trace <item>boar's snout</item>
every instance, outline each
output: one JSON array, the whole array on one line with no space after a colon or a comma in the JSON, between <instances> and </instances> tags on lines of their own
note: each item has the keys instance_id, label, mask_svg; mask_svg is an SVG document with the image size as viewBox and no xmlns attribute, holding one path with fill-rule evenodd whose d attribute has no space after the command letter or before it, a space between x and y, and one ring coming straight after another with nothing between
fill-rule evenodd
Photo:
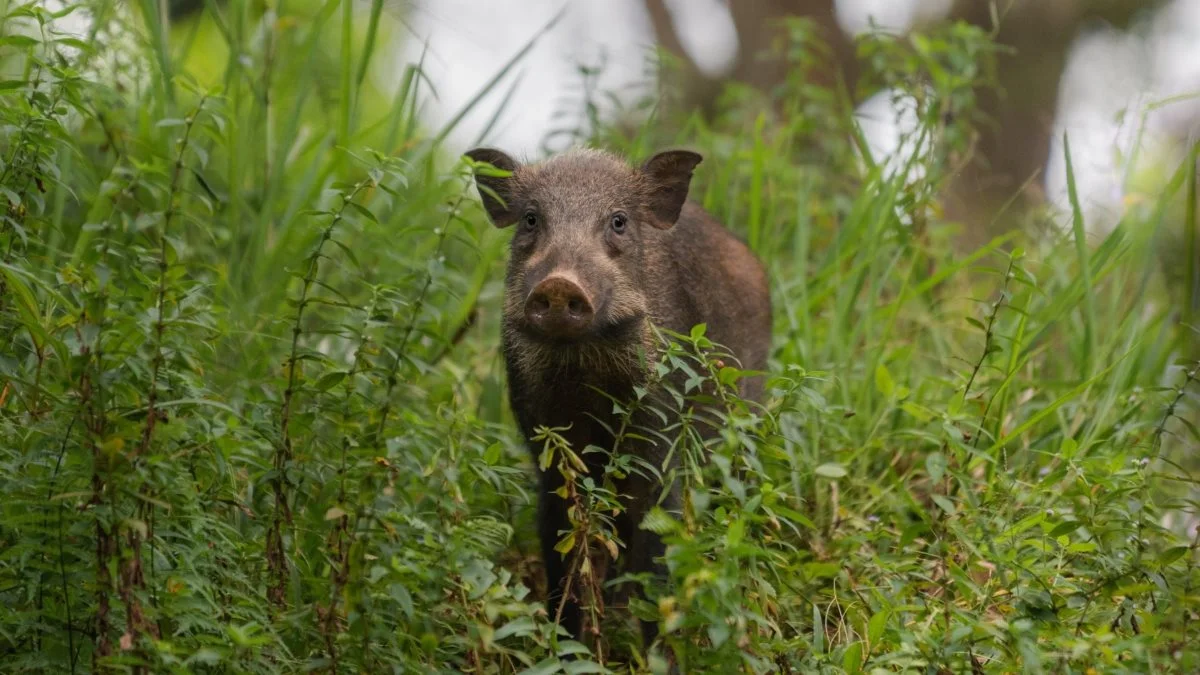
<instances>
[{"instance_id":1,"label":"boar's snout","mask_svg":"<svg viewBox=\"0 0 1200 675\"><path fill-rule=\"evenodd\" d=\"M526 319L533 328L547 337L559 339L575 339L584 334L592 324L594 316L594 308L586 292L575 282L563 276L554 275L546 278L536 285L527 298L524 309Z\"/></svg>"}]
</instances>

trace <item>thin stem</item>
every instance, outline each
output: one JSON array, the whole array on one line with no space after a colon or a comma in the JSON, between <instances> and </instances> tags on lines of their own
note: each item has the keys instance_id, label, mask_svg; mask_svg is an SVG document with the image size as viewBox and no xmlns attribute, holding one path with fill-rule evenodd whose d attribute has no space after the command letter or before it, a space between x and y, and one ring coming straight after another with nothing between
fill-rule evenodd
<instances>
[{"instance_id":1,"label":"thin stem","mask_svg":"<svg viewBox=\"0 0 1200 675\"><path fill-rule=\"evenodd\" d=\"M1007 298L1009 282L1013 277L1013 271L1016 259L1010 256L1009 262L998 298L992 303L985 327L985 344L979 359L975 362L972 372L965 386L962 399L964 403L968 398L972 386L987 357L992 351L995 321L1004 302Z\"/></svg>"},{"instance_id":2,"label":"thin stem","mask_svg":"<svg viewBox=\"0 0 1200 675\"><path fill-rule=\"evenodd\" d=\"M392 407L392 397L403 357L409 341L414 332L425 303L427 295L433 281L433 275L431 271L426 274L422 287L414 303L412 312L401 341L388 372L384 404L377 427L372 439L377 442L382 435ZM433 255L434 261L440 258L449 229L466 197L462 193L452 205L444 224L437 232L438 238Z\"/></svg>"},{"instance_id":3,"label":"thin stem","mask_svg":"<svg viewBox=\"0 0 1200 675\"><path fill-rule=\"evenodd\" d=\"M157 397L157 387L162 364L164 360L162 348L166 322L164 317L167 291L167 276L169 265L167 258L169 241L168 236L170 227L175 211L175 200L179 190L185 155L196 120L203 109L207 97L202 96L195 110L186 120L183 135L179 143L180 147L175 162L167 198L167 207L163 216L163 224L159 231L159 276L156 294L156 319L154 329L154 352L147 408L147 416L138 453L143 456L149 449L158 414L156 409Z\"/></svg>"},{"instance_id":4,"label":"thin stem","mask_svg":"<svg viewBox=\"0 0 1200 675\"><path fill-rule=\"evenodd\" d=\"M1184 382L1178 387L1172 400L1165 411L1163 416L1155 428L1152 441L1151 450L1157 457L1161 451L1162 439L1166 431L1166 426L1175 415L1179 405L1191 384L1200 376L1200 362L1198 362L1186 373Z\"/></svg>"},{"instance_id":5,"label":"thin stem","mask_svg":"<svg viewBox=\"0 0 1200 675\"><path fill-rule=\"evenodd\" d=\"M348 194L343 193L341 206L333 213L329 223L323 230L312 252L307 259L307 268L298 300L296 316L293 322L291 348L286 363L288 378L281 405L280 422L281 439L274 456L274 475L271 480L275 511L272 521L267 533L266 553L272 584L268 592L269 597L277 607L285 606L286 586L286 560L283 548L282 533L283 524L292 520L286 492L286 471L293 456L293 441L290 428L297 386L297 366L299 359L299 344L305 311L309 302L309 294L317 279L323 249L344 217L346 209L363 190L376 183L370 178L358 182Z\"/></svg>"}]
</instances>

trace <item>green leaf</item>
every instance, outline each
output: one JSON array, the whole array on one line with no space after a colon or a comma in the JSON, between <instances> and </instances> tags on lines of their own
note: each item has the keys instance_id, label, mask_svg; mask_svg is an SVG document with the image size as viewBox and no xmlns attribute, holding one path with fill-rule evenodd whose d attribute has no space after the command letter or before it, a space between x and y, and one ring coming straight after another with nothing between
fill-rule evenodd
<instances>
[{"instance_id":1,"label":"green leaf","mask_svg":"<svg viewBox=\"0 0 1200 675\"><path fill-rule=\"evenodd\" d=\"M1049 536L1053 538L1071 533L1077 530L1082 524L1076 520L1067 520L1057 525L1050 531Z\"/></svg>"},{"instance_id":2,"label":"green leaf","mask_svg":"<svg viewBox=\"0 0 1200 675\"><path fill-rule=\"evenodd\" d=\"M728 386L734 385L743 375L743 371L730 366L725 366L718 371L718 381L722 384Z\"/></svg>"},{"instance_id":3,"label":"green leaf","mask_svg":"<svg viewBox=\"0 0 1200 675\"><path fill-rule=\"evenodd\" d=\"M795 510L785 506L778 505L769 508L768 511L784 517L791 522L809 529L817 529L815 524L805 515Z\"/></svg>"},{"instance_id":4,"label":"green leaf","mask_svg":"<svg viewBox=\"0 0 1200 675\"><path fill-rule=\"evenodd\" d=\"M576 660L578 661L569 661L563 664L563 671L570 675L590 674L607 672L602 666L594 662L590 661Z\"/></svg>"},{"instance_id":5,"label":"green leaf","mask_svg":"<svg viewBox=\"0 0 1200 675\"><path fill-rule=\"evenodd\" d=\"M890 612L887 608L879 610L868 620L867 633L869 644L872 650L876 649L879 645L888 621Z\"/></svg>"},{"instance_id":6,"label":"green leaf","mask_svg":"<svg viewBox=\"0 0 1200 675\"><path fill-rule=\"evenodd\" d=\"M947 466L947 458L941 451L936 451L927 455L925 461L925 465L928 476L932 482L937 483L941 481L945 474Z\"/></svg>"},{"instance_id":7,"label":"green leaf","mask_svg":"<svg viewBox=\"0 0 1200 675\"><path fill-rule=\"evenodd\" d=\"M332 371L326 373L320 377L314 387L320 391L326 391L339 383L346 378L347 374L345 371Z\"/></svg>"},{"instance_id":8,"label":"green leaf","mask_svg":"<svg viewBox=\"0 0 1200 675\"><path fill-rule=\"evenodd\" d=\"M745 520L742 518L737 518L729 528L726 533L726 545L731 547L736 546L741 543L745 530Z\"/></svg>"},{"instance_id":9,"label":"green leaf","mask_svg":"<svg viewBox=\"0 0 1200 675\"><path fill-rule=\"evenodd\" d=\"M1073 166L1071 148L1068 133L1063 131L1063 146L1069 202L1072 210L1072 228L1078 262L1078 270L1083 286L1082 298L1083 302L1083 375L1090 375L1092 360L1097 352L1096 337L1096 318L1092 272L1086 240L1086 232L1083 214L1077 189Z\"/></svg>"},{"instance_id":10,"label":"green leaf","mask_svg":"<svg viewBox=\"0 0 1200 675\"><path fill-rule=\"evenodd\" d=\"M1163 551L1159 556L1158 561L1161 566L1168 566L1181 558L1190 551L1190 546L1176 546Z\"/></svg>"},{"instance_id":11,"label":"green leaf","mask_svg":"<svg viewBox=\"0 0 1200 675\"><path fill-rule=\"evenodd\" d=\"M885 396L890 397L893 393L895 389L895 383L885 365L881 363L876 368L874 374L876 389Z\"/></svg>"},{"instance_id":12,"label":"green leaf","mask_svg":"<svg viewBox=\"0 0 1200 675\"><path fill-rule=\"evenodd\" d=\"M658 606L641 598L635 596L628 599L628 608L629 612L632 616L641 620L653 622L658 621L661 617L659 611Z\"/></svg>"},{"instance_id":13,"label":"green leaf","mask_svg":"<svg viewBox=\"0 0 1200 675\"><path fill-rule=\"evenodd\" d=\"M40 44L38 40L29 36L13 34L13 35L0 36L0 47L7 46L11 46L21 48L27 48L36 46Z\"/></svg>"},{"instance_id":14,"label":"green leaf","mask_svg":"<svg viewBox=\"0 0 1200 675\"><path fill-rule=\"evenodd\" d=\"M481 598L498 578L493 569L493 562L474 558L463 568L461 576L463 580L471 589L470 598Z\"/></svg>"},{"instance_id":15,"label":"green leaf","mask_svg":"<svg viewBox=\"0 0 1200 675\"><path fill-rule=\"evenodd\" d=\"M564 537L555 545L554 550L564 555L570 552L574 548L576 540L576 534L573 530Z\"/></svg>"},{"instance_id":16,"label":"green leaf","mask_svg":"<svg viewBox=\"0 0 1200 675\"><path fill-rule=\"evenodd\" d=\"M485 463L491 466L497 465L502 457L503 449L503 445L499 442L495 442L490 444L483 454L483 459Z\"/></svg>"},{"instance_id":17,"label":"green leaf","mask_svg":"<svg viewBox=\"0 0 1200 675\"><path fill-rule=\"evenodd\" d=\"M55 44L80 49L89 52L94 51L93 46L90 44L78 38L72 37L59 37L51 41Z\"/></svg>"},{"instance_id":18,"label":"green leaf","mask_svg":"<svg viewBox=\"0 0 1200 675\"><path fill-rule=\"evenodd\" d=\"M861 672L863 659L863 643L857 640L846 647L843 657L843 669L848 673L853 675Z\"/></svg>"},{"instance_id":19,"label":"green leaf","mask_svg":"<svg viewBox=\"0 0 1200 675\"><path fill-rule=\"evenodd\" d=\"M574 640L565 639L561 639L558 643L557 656L584 654L590 654L588 647L582 643ZM636 599L631 597L631 600Z\"/></svg>"},{"instance_id":20,"label":"green leaf","mask_svg":"<svg viewBox=\"0 0 1200 675\"><path fill-rule=\"evenodd\" d=\"M206 647L202 647L185 660L186 665L217 665L222 661L222 657L221 653L213 649Z\"/></svg>"},{"instance_id":21,"label":"green leaf","mask_svg":"<svg viewBox=\"0 0 1200 675\"><path fill-rule=\"evenodd\" d=\"M816 475L832 479L838 479L847 476L847 470L842 464L832 462L819 465L814 471Z\"/></svg>"},{"instance_id":22,"label":"green leaf","mask_svg":"<svg viewBox=\"0 0 1200 675\"><path fill-rule=\"evenodd\" d=\"M222 201L220 197L215 192L201 173L196 169L192 167L191 172L207 195L218 203Z\"/></svg>"},{"instance_id":23,"label":"green leaf","mask_svg":"<svg viewBox=\"0 0 1200 675\"><path fill-rule=\"evenodd\" d=\"M707 632L712 648L718 648L730 637L730 626L724 621L717 620L707 626Z\"/></svg>"},{"instance_id":24,"label":"green leaf","mask_svg":"<svg viewBox=\"0 0 1200 675\"><path fill-rule=\"evenodd\" d=\"M496 630L492 638L495 641L499 641L510 636L516 635L525 636L534 634L537 628L536 624L532 618L528 616L520 616Z\"/></svg>"},{"instance_id":25,"label":"green leaf","mask_svg":"<svg viewBox=\"0 0 1200 675\"><path fill-rule=\"evenodd\" d=\"M842 569L841 565L831 562L809 562L803 564L801 569L805 576L811 579L824 578L831 578L836 576L840 573Z\"/></svg>"},{"instance_id":26,"label":"green leaf","mask_svg":"<svg viewBox=\"0 0 1200 675\"><path fill-rule=\"evenodd\" d=\"M656 506L648 511L640 524L641 528L655 533L661 535L667 534L675 531L679 529L680 525L677 520L662 508Z\"/></svg>"},{"instance_id":27,"label":"green leaf","mask_svg":"<svg viewBox=\"0 0 1200 675\"><path fill-rule=\"evenodd\" d=\"M351 201L345 205L360 215L372 222L378 224L379 222L376 216L369 210L356 202Z\"/></svg>"},{"instance_id":28,"label":"green leaf","mask_svg":"<svg viewBox=\"0 0 1200 675\"><path fill-rule=\"evenodd\" d=\"M899 407L904 411L916 419L920 422L925 423L933 419L935 415L931 410L913 402L905 402Z\"/></svg>"},{"instance_id":29,"label":"green leaf","mask_svg":"<svg viewBox=\"0 0 1200 675\"><path fill-rule=\"evenodd\" d=\"M932 501L948 515L954 515L956 511L954 504L951 500L944 496L940 495L932 495L931 497Z\"/></svg>"}]
</instances>

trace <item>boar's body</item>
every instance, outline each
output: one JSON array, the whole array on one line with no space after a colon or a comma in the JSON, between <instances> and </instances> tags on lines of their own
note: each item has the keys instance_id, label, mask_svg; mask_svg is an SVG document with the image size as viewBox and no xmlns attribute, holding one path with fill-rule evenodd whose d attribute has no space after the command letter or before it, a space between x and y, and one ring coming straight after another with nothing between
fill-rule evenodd
<instances>
[{"instance_id":1,"label":"boar's body","mask_svg":"<svg viewBox=\"0 0 1200 675\"><path fill-rule=\"evenodd\" d=\"M524 437L531 438L539 426L570 427L562 434L577 453L590 445L612 450L620 422L608 397L629 401L636 386L646 385L657 347L651 324L685 334L696 324L707 324L707 337L725 347L746 370L764 370L770 345L771 313L765 271L751 251L698 205L686 201L687 187L699 156L685 151L661 153L636 170L607 152L576 150L535 166L521 166L498 151L483 149L468 155L514 173L507 178L476 175L488 214L499 227L517 222L507 273L502 341L511 406ZM618 534L628 549L621 555L627 572L662 574L663 543L656 535L637 526L655 503L673 511L678 505L678 490L634 473L616 484L625 509L617 520ZM559 471L551 469L540 474L538 520L548 584L551 617L562 609L561 625L578 638L582 616L576 597L562 598L570 561L553 548L570 526L566 502L553 493L563 485ZM666 456L665 444L627 440L617 452L638 454L659 467ZM762 395L762 375L742 379L741 395L754 401ZM592 475L599 475L603 461L596 452L583 455ZM647 646L657 632L654 625L642 624ZM633 422L650 426L662 421L647 415Z\"/></svg>"}]
</instances>

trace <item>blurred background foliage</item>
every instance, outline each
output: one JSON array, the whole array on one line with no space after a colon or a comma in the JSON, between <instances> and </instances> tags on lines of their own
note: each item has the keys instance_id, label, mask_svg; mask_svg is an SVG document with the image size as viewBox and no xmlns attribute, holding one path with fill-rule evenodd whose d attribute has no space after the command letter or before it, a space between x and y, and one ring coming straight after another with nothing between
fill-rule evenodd
<instances>
[{"instance_id":1,"label":"blurred background foliage","mask_svg":"<svg viewBox=\"0 0 1200 675\"><path fill-rule=\"evenodd\" d=\"M939 12L914 13L905 29L847 35L847 14L831 1L730 3L725 11L738 37L730 64L717 75L688 48L680 3L629 3L663 53L639 49L636 82L615 86L607 62L564 61L572 86L527 77L563 27L580 26L580 3L527 18L512 5L460 16L467 41L504 48L490 60L417 31L420 14L452 5L327 2L91 0L76 4L0 2L0 494L0 670L7 672L662 672L667 646L688 672L1194 672L1200 578L1196 506L1197 248L1195 117L1175 116L1122 150L1154 161L1128 161L1119 215L1095 209L1053 120L1075 33L1094 17L1133 27L1150 10L1134 2L939 3ZM603 608L600 636L560 637L546 617L532 521L532 462L506 407L497 329L506 234L486 225L459 150L481 142L511 143L530 156L571 143L593 143L639 159L666 145L689 145L705 155L691 194L751 244L769 266L776 320L770 394L762 407L727 398L709 462L688 428L655 429L685 450L687 505L677 519L656 512L645 524L666 534L673 585L652 602ZM667 349L658 369L717 373L701 330ZM624 552L596 518L571 533L567 554ZM878 92L899 121L882 147L863 108ZM578 485L588 511L609 512L608 476L584 476ZM658 618L666 638L644 657L631 617ZM1060 161L1065 203L1046 198L1039 169ZM525 22L522 31L469 26L506 10ZM486 73L466 95L447 63ZM512 119L536 121L537 144L522 147ZM1131 116L1179 107L1152 101Z\"/></svg>"}]
</instances>

